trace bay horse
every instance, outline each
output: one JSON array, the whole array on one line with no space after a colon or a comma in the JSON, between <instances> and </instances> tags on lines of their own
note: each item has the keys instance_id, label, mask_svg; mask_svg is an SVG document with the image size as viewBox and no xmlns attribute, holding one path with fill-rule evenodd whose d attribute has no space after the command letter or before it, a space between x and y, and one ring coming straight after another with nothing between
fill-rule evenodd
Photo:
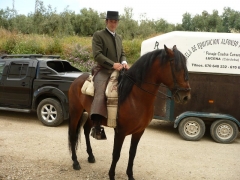
<instances>
[{"instance_id":1,"label":"bay horse","mask_svg":"<svg viewBox=\"0 0 240 180\"><path fill-rule=\"evenodd\" d=\"M112 157L112 161L108 175L111 180L115 180L115 169L120 156L121 149L125 138L127 135L131 135L131 141L128 164L126 172L129 180L134 180L133 173L133 164L137 149L138 143L146 128L153 118L154 105L154 101L158 92L159 87L161 83L168 87L171 91L175 101L179 103L186 103L190 98L190 87L188 79L188 74L185 56L174 46L171 50L164 45L164 49L160 49L147 53L139 58L122 76L118 86L118 96L119 101L118 108L117 126L114 130L114 141ZM78 163L76 152L78 144L78 137L80 132L81 126L83 126L88 156L88 163L95 163L95 158L92 151L89 136L92 126L92 122L89 118L90 110L93 97L81 93L81 88L88 77L90 73L84 73L71 84L69 91L69 115L70 115L68 131L69 139L69 148L72 153L73 169L77 170L81 169L79 162ZM107 119L103 119L101 123L103 126L107 126Z\"/></svg>"}]
</instances>

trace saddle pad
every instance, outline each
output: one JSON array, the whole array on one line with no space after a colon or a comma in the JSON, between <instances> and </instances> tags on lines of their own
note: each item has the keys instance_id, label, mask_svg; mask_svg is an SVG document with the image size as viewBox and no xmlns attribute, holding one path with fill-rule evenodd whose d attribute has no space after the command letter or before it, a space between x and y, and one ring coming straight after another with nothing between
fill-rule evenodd
<instances>
[{"instance_id":1,"label":"saddle pad","mask_svg":"<svg viewBox=\"0 0 240 180\"><path fill-rule=\"evenodd\" d=\"M107 98L117 98L118 96L118 81L119 71L115 70L111 75L105 92Z\"/></svg>"}]
</instances>

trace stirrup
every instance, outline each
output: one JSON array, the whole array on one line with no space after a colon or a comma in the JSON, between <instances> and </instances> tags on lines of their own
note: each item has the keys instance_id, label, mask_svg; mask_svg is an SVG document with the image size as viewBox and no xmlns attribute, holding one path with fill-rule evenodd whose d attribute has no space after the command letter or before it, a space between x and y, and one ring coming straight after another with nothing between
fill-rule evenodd
<instances>
[{"instance_id":1,"label":"stirrup","mask_svg":"<svg viewBox=\"0 0 240 180\"><path fill-rule=\"evenodd\" d=\"M96 139L99 140L106 140L107 138L103 127L96 127L98 128L94 127L92 129L91 136Z\"/></svg>"}]
</instances>

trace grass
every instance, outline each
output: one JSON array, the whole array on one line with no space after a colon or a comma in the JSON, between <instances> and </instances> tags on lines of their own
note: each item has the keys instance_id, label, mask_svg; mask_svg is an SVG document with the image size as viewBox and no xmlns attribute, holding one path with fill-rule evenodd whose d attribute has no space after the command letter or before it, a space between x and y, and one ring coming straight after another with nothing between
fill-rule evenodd
<instances>
[{"instance_id":1,"label":"grass","mask_svg":"<svg viewBox=\"0 0 240 180\"><path fill-rule=\"evenodd\" d=\"M28 35L15 32L10 32L4 29L0 29L0 54L33 54L56 55L60 55L62 59L70 60L75 66L84 71L88 70L94 63L92 55L92 51L91 46L92 37L67 36L63 37L53 37L46 35L26 34ZM130 65L134 63L140 56L141 45L142 39L135 39L133 40L123 40L123 45L126 56Z\"/></svg>"}]
</instances>

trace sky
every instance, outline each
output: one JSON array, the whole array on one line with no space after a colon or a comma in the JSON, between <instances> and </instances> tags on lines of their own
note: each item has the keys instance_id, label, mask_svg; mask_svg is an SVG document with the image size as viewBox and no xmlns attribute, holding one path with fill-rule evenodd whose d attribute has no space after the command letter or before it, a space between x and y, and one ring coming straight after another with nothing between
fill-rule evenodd
<instances>
[{"instance_id":1,"label":"sky","mask_svg":"<svg viewBox=\"0 0 240 180\"><path fill-rule=\"evenodd\" d=\"M68 6L68 10L74 11L78 14L82 8L87 8L87 9L91 8L99 13L110 11L119 11L119 15L124 14L124 8L132 8L133 19L140 20L142 15L149 20L157 20L162 18L168 22L173 24L182 23L182 15L187 12L194 16L202 13L205 9L208 13L212 14L213 10L218 10L220 16L222 14L224 7L228 7L236 11L240 11L240 6L239 0L182 0L170 0L166 1L156 0L137 0L139 1L131 0L120 0L116 1L108 0L41 0L46 8L50 4L53 9L57 8L56 9L58 13L63 12ZM27 15L29 13L33 13L35 8L35 0L0 0L0 9L12 8L14 1L14 6L18 13Z\"/></svg>"}]
</instances>

